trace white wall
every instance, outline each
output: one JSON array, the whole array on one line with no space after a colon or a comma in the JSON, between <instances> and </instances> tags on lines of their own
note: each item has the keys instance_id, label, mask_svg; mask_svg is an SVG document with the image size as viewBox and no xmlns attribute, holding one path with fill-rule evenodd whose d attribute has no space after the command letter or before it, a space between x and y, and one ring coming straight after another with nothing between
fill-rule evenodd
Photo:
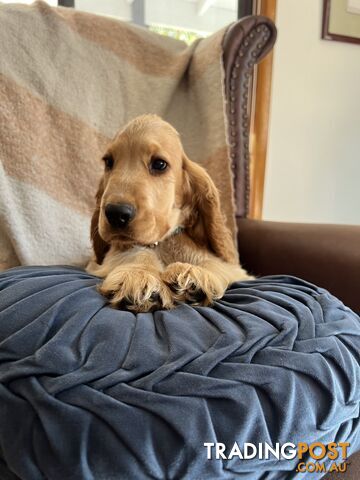
<instances>
[{"instance_id":1,"label":"white wall","mask_svg":"<svg viewBox=\"0 0 360 480\"><path fill-rule=\"evenodd\" d=\"M212 33L236 20L237 16L237 0L219 0L208 3L208 7L202 15L199 15L199 2L195 0L145 0L145 23L149 25L153 24L176 28L182 28L201 33L205 35ZM80 10L107 15L114 16L126 21L131 21L131 0L75 0L75 7Z\"/></svg>"},{"instance_id":2,"label":"white wall","mask_svg":"<svg viewBox=\"0 0 360 480\"><path fill-rule=\"evenodd\" d=\"M161 0L151 1L147 0L145 4L145 17L148 24L158 24L171 27L180 27L206 34L214 32L236 20L237 16L237 6L236 1L231 2L233 7L232 9L228 8L223 8L216 3L210 6L203 15L198 15L198 9L199 3L181 0Z\"/></svg>"},{"instance_id":3,"label":"white wall","mask_svg":"<svg viewBox=\"0 0 360 480\"><path fill-rule=\"evenodd\" d=\"M36 0L1 0L0 3L17 3L30 4L34 2ZM51 6L57 6L58 4L58 0L43 0Z\"/></svg>"},{"instance_id":4,"label":"white wall","mask_svg":"<svg viewBox=\"0 0 360 480\"><path fill-rule=\"evenodd\" d=\"M84 11L91 13L95 13L104 15L108 15L117 17L122 20L127 21L131 21L131 3L126 0L105 0L101 1L97 0L75 0L75 8Z\"/></svg>"},{"instance_id":5,"label":"white wall","mask_svg":"<svg viewBox=\"0 0 360 480\"><path fill-rule=\"evenodd\" d=\"M321 40L322 0L277 0L277 13L278 40L275 49L271 106L270 128L265 188L264 211L263 218L269 220L360 224L360 45Z\"/></svg>"}]
</instances>

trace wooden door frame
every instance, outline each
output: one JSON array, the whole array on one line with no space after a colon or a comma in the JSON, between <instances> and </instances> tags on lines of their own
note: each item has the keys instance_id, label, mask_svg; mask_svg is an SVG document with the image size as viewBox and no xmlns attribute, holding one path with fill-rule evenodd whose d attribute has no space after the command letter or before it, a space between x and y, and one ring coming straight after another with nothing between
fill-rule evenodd
<instances>
[{"instance_id":1,"label":"wooden door frame","mask_svg":"<svg viewBox=\"0 0 360 480\"><path fill-rule=\"evenodd\" d=\"M255 69L253 79L251 115L250 140L250 201L248 217L254 219L262 219L264 192L265 176L270 114L270 107L272 76L273 54L271 51L265 58ZM254 0L253 5L253 13L265 16L275 21L276 15L276 6L277 0Z\"/></svg>"}]
</instances>

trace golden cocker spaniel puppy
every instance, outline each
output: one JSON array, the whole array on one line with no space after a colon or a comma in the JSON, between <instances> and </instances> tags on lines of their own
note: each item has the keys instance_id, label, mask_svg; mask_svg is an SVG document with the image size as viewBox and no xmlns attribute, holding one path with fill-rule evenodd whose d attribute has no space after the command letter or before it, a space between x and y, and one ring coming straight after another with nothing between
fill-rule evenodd
<instances>
[{"instance_id":1,"label":"golden cocker spaniel puppy","mask_svg":"<svg viewBox=\"0 0 360 480\"><path fill-rule=\"evenodd\" d=\"M130 122L113 140L103 158L105 169L96 197L97 203L91 224L91 234L95 256L88 266L86 271L104 278L100 291L114 307L125 307L136 312L146 312L161 308L170 309L179 301L208 306L221 297L231 282L252 278L239 266L237 252L230 232L226 226L220 204L219 194L212 180L203 168L189 159L184 152L178 133L171 125L155 115L143 115Z\"/></svg>"}]
</instances>

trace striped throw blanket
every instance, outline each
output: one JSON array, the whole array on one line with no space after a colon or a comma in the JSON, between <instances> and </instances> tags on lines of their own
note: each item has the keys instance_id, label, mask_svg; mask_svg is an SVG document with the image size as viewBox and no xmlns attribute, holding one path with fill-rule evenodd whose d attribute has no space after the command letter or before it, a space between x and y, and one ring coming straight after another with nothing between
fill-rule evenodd
<instances>
[{"instance_id":1,"label":"striped throw blanket","mask_svg":"<svg viewBox=\"0 0 360 480\"><path fill-rule=\"evenodd\" d=\"M0 4L0 269L20 265L69 264L83 266L90 256L89 226L95 193L102 168L99 159L107 143L127 121L142 113L157 113L173 124L180 132L185 149L191 158L206 167L221 192L224 211L231 229L235 232L232 178L228 152L223 91L223 74L221 58L224 30L189 47L183 43L113 19L62 8L52 8L42 2L35 2L32 6Z\"/></svg>"}]
</instances>

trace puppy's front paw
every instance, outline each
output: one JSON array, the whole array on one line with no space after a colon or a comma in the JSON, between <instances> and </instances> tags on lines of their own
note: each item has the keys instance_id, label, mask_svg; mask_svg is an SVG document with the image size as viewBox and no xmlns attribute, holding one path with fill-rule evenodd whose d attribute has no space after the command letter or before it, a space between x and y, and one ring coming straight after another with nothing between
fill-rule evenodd
<instances>
[{"instance_id":1,"label":"puppy's front paw","mask_svg":"<svg viewBox=\"0 0 360 480\"><path fill-rule=\"evenodd\" d=\"M211 272L202 267L185 263L177 262L168 266L161 275L162 280L170 287L174 294L174 298L178 301L183 301L197 305L211 305L215 300L219 299L224 295L227 285L223 280Z\"/></svg>"},{"instance_id":2,"label":"puppy's front paw","mask_svg":"<svg viewBox=\"0 0 360 480\"><path fill-rule=\"evenodd\" d=\"M152 272L142 269L126 269L126 266L115 270L110 273L99 288L100 293L109 299L110 304L115 308L124 308L136 312L147 312L159 309L168 309L173 307L172 295L168 287L162 281L157 273Z\"/></svg>"}]
</instances>

